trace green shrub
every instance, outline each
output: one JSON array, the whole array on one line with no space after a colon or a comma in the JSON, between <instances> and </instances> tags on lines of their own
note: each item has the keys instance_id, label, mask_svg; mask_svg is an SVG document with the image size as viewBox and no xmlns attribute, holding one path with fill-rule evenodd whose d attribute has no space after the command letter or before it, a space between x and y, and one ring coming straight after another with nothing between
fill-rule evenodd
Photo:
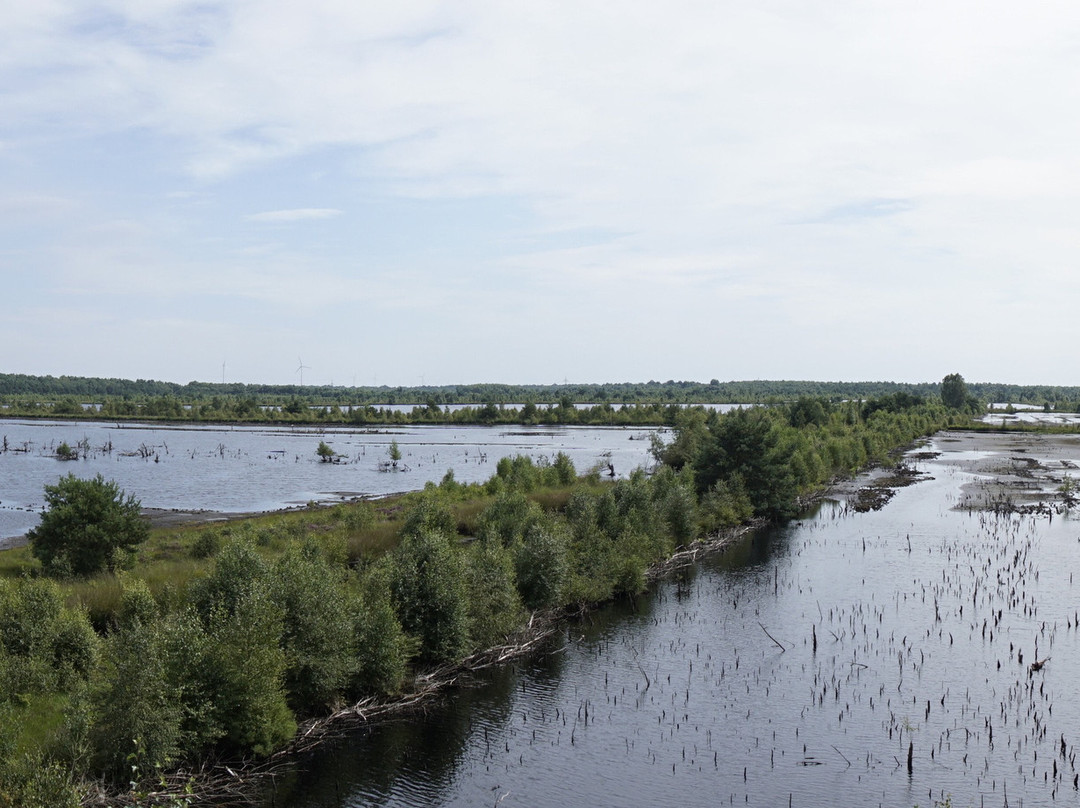
<instances>
[{"instance_id":1,"label":"green shrub","mask_svg":"<svg viewBox=\"0 0 1080 808\"><path fill-rule=\"evenodd\" d=\"M503 546L509 546L520 539L532 524L542 518L542 512L538 505L530 501L521 491L507 490L497 495L490 505L479 516L479 531L482 538L486 541L499 543Z\"/></svg>"},{"instance_id":2,"label":"green shrub","mask_svg":"<svg viewBox=\"0 0 1080 808\"><path fill-rule=\"evenodd\" d=\"M221 532L213 528L200 531L193 542L191 548L191 553L194 558L201 559L205 559L215 556L221 548L222 542Z\"/></svg>"},{"instance_id":3,"label":"green shrub","mask_svg":"<svg viewBox=\"0 0 1080 808\"><path fill-rule=\"evenodd\" d=\"M461 559L444 533L425 528L405 535L393 554L390 583L392 597L403 629L420 640L420 660L437 664L457 661L465 656L469 649L467 588Z\"/></svg>"},{"instance_id":4,"label":"green shrub","mask_svg":"<svg viewBox=\"0 0 1080 808\"><path fill-rule=\"evenodd\" d=\"M134 770L147 775L167 766L176 759L180 751L181 712L176 697L176 688L169 682L167 659L161 633L155 621L144 623L136 619L108 637L101 667L94 679L91 700L95 717L91 731L94 766L117 784L127 782Z\"/></svg>"},{"instance_id":5,"label":"green shrub","mask_svg":"<svg viewBox=\"0 0 1080 808\"><path fill-rule=\"evenodd\" d=\"M80 804L80 794L73 782L69 770L58 761L48 760L38 753L14 755L9 759L0 758L0 808L77 808ZM0 733L6 720L4 716L0 714Z\"/></svg>"},{"instance_id":6,"label":"green shrub","mask_svg":"<svg viewBox=\"0 0 1080 808\"><path fill-rule=\"evenodd\" d=\"M272 599L282 609L283 621L281 644L285 654L285 686L294 709L308 711L325 708L339 697L352 675L356 660L353 630L348 598L341 573L329 566L317 547L310 545L303 548L292 548L274 564L271 587Z\"/></svg>"},{"instance_id":7,"label":"green shrub","mask_svg":"<svg viewBox=\"0 0 1080 808\"><path fill-rule=\"evenodd\" d=\"M516 587L514 561L508 550L501 543L486 541L473 543L466 555L466 578L468 589L469 634L474 647L487 648L503 642L509 634L519 626L522 613L522 604Z\"/></svg>"},{"instance_id":8,"label":"green shrub","mask_svg":"<svg viewBox=\"0 0 1080 808\"><path fill-rule=\"evenodd\" d=\"M550 485L566 486L574 483L577 479L577 472L569 456L563 452L559 452L556 456L555 460L550 469L551 473L551 477L550 482L546 477L545 484Z\"/></svg>"},{"instance_id":9,"label":"green shrub","mask_svg":"<svg viewBox=\"0 0 1080 808\"><path fill-rule=\"evenodd\" d=\"M193 581L189 588L189 599L206 621L213 614L233 615L242 601L266 589L269 571L266 563L247 539L233 540L223 547L215 561L213 569L206 577Z\"/></svg>"},{"instance_id":10,"label":"green shrub","mask_svg":"<svg viewBox=\"0 0 1080 808\"><path fill-rule=\"evenodd\" d=\"M736 526L752 518L754 510L739 475L735 475L725 480L719 480L702 497L700 511L703 532L712 533L723 528Z\"/></svg>"},{"instance_id":11,"label":"green shrub","mask_svg":"<svg viewBox=\"0 0 1080 808\"><path fill-rule=\"evenodd\" d=\"M355 646L357 650L357 658L349 691L357 697L375 694L388 694L397 692L404 681L409 658L418 650L405 634L394 608L390 588L390 562L385 562L376 566L366 577L361 586L361 594L352 600L351 611Z\"/></svg>"},{"instance_id":12,"label":"green shrub","mask_svg":"<svg viewBox=\"0 0 1080 808\"><path fill-rule=\"evenodd\" d=\"M183 757L193 759L202 756L216 744L225 733L216 701L218 690L225 685L222 678L212 668L214 661L211 652L214 642L197 613L189 607L166 615L161 622L161 630L168 667L168 681L180 686L174 691L180 713L179 743Z\"/></svg>"},{"instance_id":13,"label":"green shrub","mask_svg":"<svg viewBox=\"0 0 1080 808\"><path fill-rule=\"evenodd\" d=\"M120 579L122 588L119 608L117 614L117 621L120 626L129 626L135 623L151 624L159 617L158 605L144 580L129 575L125 575Z\"/></svg>"},{"instance_id":14,"label":"green shrub","mask_svg":"<svg viewBox=\"0 0 1080 808\"><path fill-rule=\"evenodd\" d=\"M140 511L140 502L132 496L126 496L113 481L106 482L100 473L94 479L84 480L69 474L54 485L45 485L46 510L42 515L39 525L28 532L31 550L49 572L56 575L87 575L106 569L126 568L132 563L135 549L149 537L149 528Z\"/></svg>"},{"instance_id":15,"label":"green shrub","mask_svg":"<svg viewBox=\"0 0 1080 808\"><path fill-rule=\"evenodd\" d=\"M234 611L216 610L210 616L209 640L204 660L203 685L209 697L214 723L223 730L222 744L227 752L243 755L252 754L263 756L270 754L292 737L296 729L295 719L288 706L283 683L286 666L285 654L279 646L283 617L281 609L272 602L265 592L256 590L236 604Z\"/></svg>"},{"instance_id":16,"label":"green shrub","mask_svg":"<svg viewBox=\"0 0 1080 808\"><path fill-rule=\"evenodd\" d=\"M530 609L546 608L561 605L568 590L569 564L569 549L566 536L554 520L544 523L536 522L530 526L520 541L515 546L514 560L517 584L523 603Z\"/></svg>"},{"instance_id":17,"label":"green shrub","mask_svg":"<svg viewBox=\"0 0 1080 808\"><path fill-rule=\"evenodd\" d=\"M431 531L449 536L455 535L456 529L456 521L453 514L443 498L436 492L424 492L408 512L401 530L401 537L415 536L426 531Z\"/></svg>"},{"instance_id":18,"label":"green shrub","mask_svg":"<svg viewBox=\"0 0 1080 808\"><path fill-rule=\"evenodd\" d=\"M4 663L0 672L6 686L3 695L45 692L56 689L66 690L77 680L85 677L92 668L97 655L98 641L84 611L65 608L58 585L54 581L27 578L12 582L0 580L0 648L4 653Z\"/></svg>"}]
</instances>

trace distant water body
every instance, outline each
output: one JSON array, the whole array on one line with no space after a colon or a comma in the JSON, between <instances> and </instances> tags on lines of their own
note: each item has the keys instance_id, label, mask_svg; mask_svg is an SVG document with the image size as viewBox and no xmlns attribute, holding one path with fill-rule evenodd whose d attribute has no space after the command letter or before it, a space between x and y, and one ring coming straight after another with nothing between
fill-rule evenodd
<instances>
[{"instance_id":1,"label":"distant water body","mask_svg":"<svg viewBox=\"0 0 1080 808\"><path fill-rule=\"evenodd\" d=\"M7 451L0 451L0 540L21 535L37 524L44 501L44 486L69 473L87 479L99 473L139 499L145 508L219 511L225 513L274 510L318 502L339 502L362 496L378 496L421 488L429 481L439 482L449 469L460 483L483 481L494 475L499 458L524 454L537 462L552 461L559 451L568 454L580 474L596 466L623 476L648 463L651 428L520 426L406 426L371 429L268 426L171 425L0 419L0 440L6 441ZM398 471L380 471L392 441L396 441L403 455ZM339 463L321 463L315 452L321 440L342 456ZM77 461L58 461L55 449L62 443L83 448Z\"/></svg>"}]
</instances>

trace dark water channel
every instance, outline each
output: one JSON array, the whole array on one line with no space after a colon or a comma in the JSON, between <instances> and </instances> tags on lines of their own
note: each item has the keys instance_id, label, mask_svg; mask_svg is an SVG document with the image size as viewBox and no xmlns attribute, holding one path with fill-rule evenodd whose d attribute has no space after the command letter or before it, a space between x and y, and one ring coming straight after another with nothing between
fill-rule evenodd
<instances>
[{"instance_id":1,"label":"dark water channel","mask_svg":"<svg viewBox=\"0 0 1080 808\"><path fill-rule=\"evenodd\" d=\"M1080 559L1080 522L1067 517L995 516L951 510L968 475L947 464L948 446L942 458L918 464L935 478L901 490L882 511L856 514L830 502L800 522L749 537L731 550L660 582L649 596L608 607L566 627L546 653L486 674L478 686L456 690L420 715L367 728L324 748L278 779L271 803L277 806L638 806L927 806L950 795L954 806L1076 805L1080 800L1076 762L1080 731L1078 607L1073 574ZM1047 659L1040 671L1030 672L1030 663Z\"/></svg>"}]
</instances>

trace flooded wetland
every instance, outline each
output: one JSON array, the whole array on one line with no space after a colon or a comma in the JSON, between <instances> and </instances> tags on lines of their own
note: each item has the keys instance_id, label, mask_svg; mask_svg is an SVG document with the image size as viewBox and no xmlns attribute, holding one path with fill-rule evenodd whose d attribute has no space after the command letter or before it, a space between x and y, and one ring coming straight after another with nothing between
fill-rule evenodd
<instances>
[{"instance_id":1,"label":"flooded wetland","mask_svg":"<svg viewBox=\"0 0 1080 808\"><path fill-rule=\"evenodd\" d=\"M900 489L877 510L858 511L852 492L822 503L814 512L783 527L750 534L725 551L664 577L647 595L602 608L566 625L542 654L477 675L478 680L405 719L376 724L325 745L276 778L267 806L441 805L544 806L589 805L925 806L948 800L955 806L1074 805L1080 793L1080 705L1074 693L1080 664L1080 611L1074 574L1080 560L1080 523L1063 508L1058 490L1080 457L1077 437L942 433L907 456L917 481Z\"/></svg>"}]
</instances>

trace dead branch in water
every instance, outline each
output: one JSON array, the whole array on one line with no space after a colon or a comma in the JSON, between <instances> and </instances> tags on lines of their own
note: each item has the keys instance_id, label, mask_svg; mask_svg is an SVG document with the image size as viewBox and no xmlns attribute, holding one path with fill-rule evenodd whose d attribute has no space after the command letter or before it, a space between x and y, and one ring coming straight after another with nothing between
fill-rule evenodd
<instances>
[{"instance_id":1,"label":"dead branch in water","mask_svg":"<svg viewBox=\"0 0 1080 808\"><path fill-rule=\"evenodd\" d=\"M782 652L786 652L786 647L781 643L767 631L762 623L759 622L759 625L765 634L780 648Z\"/></svg>"}]
</instances>

